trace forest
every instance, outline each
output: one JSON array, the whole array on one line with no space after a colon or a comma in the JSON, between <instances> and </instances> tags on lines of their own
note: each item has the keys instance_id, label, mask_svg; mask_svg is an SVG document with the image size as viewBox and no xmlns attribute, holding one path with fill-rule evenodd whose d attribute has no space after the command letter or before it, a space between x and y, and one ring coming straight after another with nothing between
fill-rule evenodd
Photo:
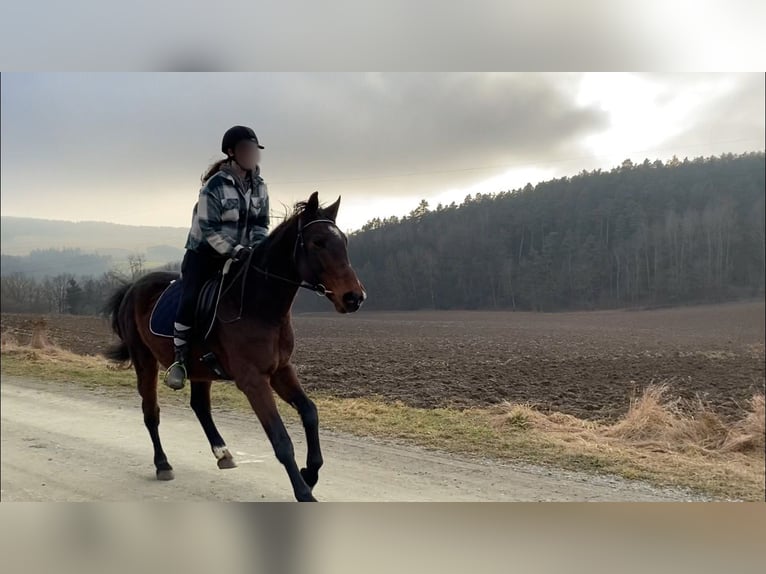
<instances>
[{"instance_id":1,"label":"forest","mask_svg":"<svg viewBox=\"0 0 766 574\"><path fill-rule=\"evenodd\" d=\"M350 258L369 293L368 307L379 309L510 309L543 311L685 304L763 295L766 257L764 247L764 187L765 155L761 152L702 158L634 163L629 160L609 171L596 170L499 193L466 197L462 204L431 207L424 201L405 218L373 219L350 238Z\"/></svg>"},{"instance_id":2,"label":"forest","mask_svg":"<svg viewBox=\"0 0 766 574\"><path fill-rule=\"evenodd\" d=\"M766 157L763 151L662 162L646 160L636 165L629 160L608 171L597 170L526 186L520 189L466 197L461 204L431 206L424 200L407 217L374 218L350 236L349 249L351 260L368 293L366 308L385 310L441 309L498 309L548 311L677 305L763 296L766 265L764 205ZM147 271L140 257L133 256L128 273L111 271L97 275L56 274L38 278L19 273L2 274L2 311L96 314L112 287ZM331 310L327 303L310 294L298 297L295 311Z\"/></svg>"}]
</instances>

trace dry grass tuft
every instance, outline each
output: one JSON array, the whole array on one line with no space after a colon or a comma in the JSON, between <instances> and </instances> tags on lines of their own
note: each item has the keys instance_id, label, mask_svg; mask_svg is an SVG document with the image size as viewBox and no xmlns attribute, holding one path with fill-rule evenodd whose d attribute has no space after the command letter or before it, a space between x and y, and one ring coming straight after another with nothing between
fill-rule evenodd
<instances>
[{"instance_id":1,"label":"dry grass tuft","mask_svg":"<svg viewBox=\"0 0 766 574\"><path fill-rule=\"evenodd\" d=\"M699 400L694 410L683 410L679 398L672 399L668 398L668 386L664 384L648 386L637 399L632 400L628 411L623 419L605 430L604 436L622 440L633 445L662 449L673 452L686 452L691 449L699 449L705 451L719 449L728 434L728 427L717 414Z\"/></svg>"},{"instance_id":2,"label":"dry grass tuft","mask_svg":"<svg viewBox=\"0 0 766 574\"><path fill-rule=\"evenodd\" d=\"M489 411L490 423L500 437L534 437L563 449L565 457L592 462L597 469L618 473L629 478L645 478L669 484L686 484L705 491L751 500L763 500L765 415L763 394L755 395L738 420L729 423L701 400L685 405L680 399L670 397L668 384L653 384L644 389L641 395L632 401L624 418L612 424L581 420L576 417L560 413L542 413L529 406L505 403Z\"/></svg>"},{"instance_id":3,"label":"dry grass tuft","mask_svg":"<svg viewBox=\"0 0 766 574\"><path fill-rule=\"evenodd\" d=\"M580 441L603 445L624 446L647 449L657 452L682 453L697 453L709 455L739 452L749 454L764 455L764 395L756 395L751 399L749 407L738 422L728 423L703 401L699 400L692 406L684 406L679 398L670 398L668 384L653 384L646 387L640 396L633 400L625 416L614 424L606 424L584 420L562 413L543 413L528 405L504 403L494 410L492 425L496 430L535 430L551 434L560 438L576 436Z\"/></svg>"},{"instance_id":4,"label":"dry grass tuft","mask_svg":"<svg viewBox=\"0 0 766 574\"><path fill-rule=\"evenodd\" d=\"M727 423L707 404L699 399L692 408L682 408L680 400L668 398L668 385L661 384L648 386L639 398L631 402L629 410L624 418L605 430L604 436L621 440L636 446L661 448L671 452L687 452L696 450L708 453L747 452L764 452L764 395L755 395L750 402L750 407L739 421Z\"/></svg>"},{"instance_id":5,"label":"dry grass tuft","mask_svg":"<svg viewBox=\"0 0 766 574\"><path fill-rule=\"evenodd\" d=\"M752 398L745 417L735 423L730 430L729 434L721 447L724 452L735 452L763 454L766 447L766 412L764 395L760 394Z\"/></svg>"},{"instance_id":6,"label":"dry grass tuft","mask_svg":"<svg viewBox=\"0 0 766 574\"><path fill-rule=\"evenodd\" d=\"M46 349L51 345L46 334L47 326L46 320L42 318L37 320L33 324L33 331L31 339L30 346L35 349Z\"/></svg>"},{"instance_id":7,"label":"dry grass tuft","mask_svg":"<svg viewBox=\"0 0 766 574\"><path fill-rule=\"evenodd\" d=\"M32 339L28 345L20 344L15 336L11 333L3 332L1 340L3 353L32 362L40 362L53 363L92 368L108 368L109 364L106 358L92 355L80 355L62 348L50 342L44 332L33 334Z\"/></svg>"},{"instance_id":8,"label":"dry grass tuft","mask_svg":"<svg viewBox=\"0 0 766 574\"><path fill-rule=\"evenodd\" d=\"M492 426L498 430L528 430L532 429L549 432L577 434L597 427L598 423L581 419L571 415L559 412L543 413L530 404L518 404L505 401L493 409Z\"/></svg>"}]
</instances>

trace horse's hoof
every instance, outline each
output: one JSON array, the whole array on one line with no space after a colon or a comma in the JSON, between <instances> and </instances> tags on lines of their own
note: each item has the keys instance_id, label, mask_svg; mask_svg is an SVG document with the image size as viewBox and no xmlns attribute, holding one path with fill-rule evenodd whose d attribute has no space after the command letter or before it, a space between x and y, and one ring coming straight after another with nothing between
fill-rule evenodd
<instances>
[{"instance_id":1,"label":"horse's hoof","mask_svg":"<svg viewBox=\"0 0 766 574\"><path fill-rule=\"evenodd\" d=\"M174 473L172 469L165 469L163 470L157 470L156 475L158 480L163 481L168 481L174 479Z\"/></svg>"},{"instance_id":2,"label":"horse's hoof","mask_svg":"<svg viewBox=\"0 0 766 574\"><path fill-rule=\"evenodd\" d=\"M212 449L213 453L217 460L217 464L219 469L227 469L236 468L237 466L228 448L224 445L225 446L214 446Z\"/></svg>"},{"instance_id":3,"label":"horse's hoof","mask_svg":"<svg viewBox=\"0 0 766 574\"><path fill-rule=\"evenodd\" d=\"M233 458L229 457L225 457L217 460L217 464L219 469L228 469L237 468L237 465Z\"/></svg>"},{"instance_id":4,"label":"horse's hoof","mask_svg":"<svg viewBox=\"0 0 766 574\"><path fill-rule=\"evenodd\" d=\"M310 493L309 492L308 496L303 496L296 499L300 502L318 502L316 498Z\"/></svg>"}]
</instances>

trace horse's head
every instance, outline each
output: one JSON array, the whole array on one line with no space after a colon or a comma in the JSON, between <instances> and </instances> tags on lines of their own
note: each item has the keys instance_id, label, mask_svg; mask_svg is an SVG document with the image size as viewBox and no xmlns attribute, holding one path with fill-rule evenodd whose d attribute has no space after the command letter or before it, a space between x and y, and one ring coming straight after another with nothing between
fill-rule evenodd
<instances>
[{"instance_id":1,"label":"horse's head","mask_svg":"<svg viewBox=\"0 0 766 574\"><path fill-rule=\"evenodd\" d=\"M323 285L327 290L326 297L332 302L339 313L355 312L359 309L366 298L366 292L350 263L347 250L347 237L337 226L335 222L341 198L328 207L320 207L317 192L313 192L298 219L298 240L296 244L296 262L301 279L310 283Z\"/></svg>"}]
</instances>

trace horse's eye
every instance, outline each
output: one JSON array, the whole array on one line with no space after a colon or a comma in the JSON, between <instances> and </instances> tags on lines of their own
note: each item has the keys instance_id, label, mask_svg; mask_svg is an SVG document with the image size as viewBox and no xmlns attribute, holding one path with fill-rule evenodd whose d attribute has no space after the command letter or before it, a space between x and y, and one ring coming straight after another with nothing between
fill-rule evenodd
<instances>
[{"instance_id":1,"label":"horse's eye","mask_svg":"<svg viewBox=\"0 0 766 574\"><path fill-rule=\"evenodd\" d=\"M325 248L326 244L326 240L324 239L318 239L313 241L314 246L321 249Z\"/></svg>"}]
</instances>

